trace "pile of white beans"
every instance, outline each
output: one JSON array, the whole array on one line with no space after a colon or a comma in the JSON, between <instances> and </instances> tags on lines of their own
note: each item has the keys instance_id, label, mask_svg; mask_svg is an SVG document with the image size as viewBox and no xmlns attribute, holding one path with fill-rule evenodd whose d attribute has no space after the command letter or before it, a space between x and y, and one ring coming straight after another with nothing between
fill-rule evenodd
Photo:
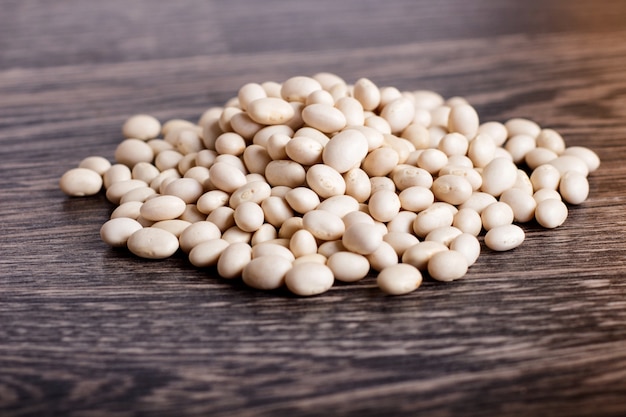
<instances>
[{"instance_id":1,"label":"pile of white beans","mask_svg":"<svg viewBox=\"0 0 626 417\"><path fill-rule=\"evenodd\" d=\"M583 203L589 194L588 174L597 169L601 161L593 150L578 146L567 147L560 134L521 117L502 122L480 122L476 110L461 96L447 99L432 91L401 91L394 87L379 87L364 77L350 85L335 74L321 73L311 76L295 76L283 82L246 83L223 107L209 108L196 123L174 118L162 124L156 118L141 114L130 117L121 128L125 138L115 150L115 164L100 156L88 157L62 176L59 187L70 196L94 195L104 187L107 199L117 206L99 232L103 241L114 247L126 247L139 258L164 259L182 250L196 268L214 267L223 279L241 278L248 285L259 290L272 290L285 286L293 293L307 297L328 291L336 281L356 282L376 271L379 289L393 295L410 293L421 285L423 273L440 282L461 279L478 259L482 247L478 237L484 233L484 244L493 251L513 250L523 242L526 233L517 224L534 220L545 228L556 228L566 220L569 206Z\"/></svg>"}]
</instances>

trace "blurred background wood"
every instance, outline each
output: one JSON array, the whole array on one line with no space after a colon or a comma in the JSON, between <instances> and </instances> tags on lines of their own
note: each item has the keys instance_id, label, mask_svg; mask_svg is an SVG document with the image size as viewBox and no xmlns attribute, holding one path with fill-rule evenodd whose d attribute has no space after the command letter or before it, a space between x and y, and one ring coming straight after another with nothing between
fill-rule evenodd
<instances>
[{"instance_id":1,"label":"blurred background wood","mask_svg":"<svg viewBox=\"0 0 626 417\"><path fill-rule=\"evenodd\" d=\"M516 0L266 1L81 1L3 0L0 7L0 416L280 416L348 415L511 416L626 416L626 254L624 208L626 169L626 3L620 0ZM209 106L224 104L244 82L274 80L323 71L335 72L351 83L360 77L407 90L432 89L448 97L462 94L475 105L484 121L526 116L563 133L568 145L588 145L600 154L603 166L590 177L591 196L582 206L572 207L566 224L553 231L526 224L527 241L511 253L485 252L464 280L448 284L429 281L409 296L390 298L377 291L373 277L351 285L338 285L322 296L303 300L284 293L261 293L189 266L183 255L160 262L144 261L102 244L97 231L113 208L102 195L81 199L66 198L58 189L58 177L89 154L112 158L123 120L133 113L194 120Z\"/></svg>"}]
</instances>

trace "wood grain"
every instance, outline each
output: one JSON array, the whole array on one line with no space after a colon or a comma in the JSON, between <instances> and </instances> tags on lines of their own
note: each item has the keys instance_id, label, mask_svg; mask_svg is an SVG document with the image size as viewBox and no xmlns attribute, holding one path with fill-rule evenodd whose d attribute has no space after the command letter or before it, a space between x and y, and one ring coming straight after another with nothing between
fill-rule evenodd
<instances>
[{"instance_id":1,"label":"wood grain","mask_svg":"<svg viewBox=\"0 0 626 417\"><path fill-rule=\"evenodd\" d=\"M424 1L292 3L274 0L266 2L124 2L7 0L0 15L0 401L1 416L315 416L319 415L542 416L621 416L626 414L626 224L623 213L626 190L626 25L626 7L622 1ZM302 299L283 292L253 292L239 282L220 279L213 270L195 270L181 254L164 261L144 261L101 243L98 230L113 208L102 195L81 199L66 198L57 187L59 175L89 154L112 158L123 120L132 113L151 113L163 120L174 118L196 120L206 108L226 102L245 81L277 80L320 71L336 72L352 83L361 76L403 89L434 89L446 96L465 95L477 108L484 121L526 116L563 133L568 145L588 145L602 157L602 167L590 177L591 196L582 206L572 207L566 224L553 231L526 224L527 240L516 250L502 254L485 250L464 280L447 284L427 280L419 290L405 297L389 298L377 290L373 276L354 284L339 284L323 296Z\"/></svg>"}]
</instances>

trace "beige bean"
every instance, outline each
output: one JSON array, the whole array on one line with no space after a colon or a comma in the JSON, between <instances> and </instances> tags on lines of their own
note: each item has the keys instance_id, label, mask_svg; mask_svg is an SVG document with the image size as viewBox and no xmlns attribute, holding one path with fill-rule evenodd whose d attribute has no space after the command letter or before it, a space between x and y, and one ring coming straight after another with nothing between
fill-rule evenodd
<instances>
[{"instance_id":1,"label":"beige bean","mask_svg":"<svg viewBox=\"0 0 626 417\"><path fill-rule=\"evenodd\" d=\"M306 173L306 181L309 187L314 191L322 198L327 198L336 195L341 195L345 193L346 187L345 181L339 172L330 166L323 164L317 164L310 167Z\"/></svg>"},{"instance_id":2,"label":"beige bean","mask_svg":"<svg viewBox=\"0 0 626 417\"><path fill-rule=\"evenodd\" d=\"M209 213L206 220L213 223L223 232L234 225L234 209L226 206L222 206L216 208Z\"/></svg>"},{"instance_id":3,"label":"beige bean","mask_svg":"<svg viewBox=\"0 0 626 417\"><path fill-rule=\"evenodd\" d=\"M478 131L478 134L484 134L491 138L496 146L502 146L505 142L508 137L508 132L506 128L501 122L491 121L480 124Z\"/></svg>"},{"instance_id":4,"label":"beige bean","mask_svg":"<svg viewBox=\"0 0 626 417\"><path fill-rule=\"evenodd\" d=\"M560 181L561 174L557 168L550 164L544 164L535 168L531 174L530 179L531 182L535 191L542 189L549 189L556 190Z\"/></svg>"},{"instance_id":5,"label":"beige bean","mask_svg":"<svg viewBox=\"0 0 626 417\"><path fill-rule=\"evenodd\" d=\"M433 183L433 176L425 169L407 165L400 165L392 172L393 183L397 189L402 190L415 186L419 186L427 188L431 188Z\"/></svg>"},{"instance_id":6,"label":"beige bean","mask_svg":"<svg viewBox=\"0 0 626 417\"><path fill-rule=\"evenodd\" d=\"M447 207L440 205L432 205L432 206L418 213L413 224L413 232L419 237L424 237L433 230L439 227L448 226L452 225L454 215Z\"/></svg>"},{"instance_id":7,"label":"beige bean","mask_svg":"<svg viewBox=\"0 0 626 417\"><path fill-rule=\"evenodd\" d=\"M302 218L304 228L310 232L317 238L325 241L342 239L341 238L345 231L345 226L340 217L333 213L322 210L313 210L304 214Z\"/></svg>"},{"instance_id":8,"label":"beige bean","mask_svg":"<svg viewBox=\"0 0 626 417\"><path fill-rule=\"evenodd\" d=\"M188 256L191 264L199 268L216 266L221 255L230 244L230 243L225 240L218 238L212 239L201 241L191 249Z\"/></svg>"},{"instance_id":9,"label":"beige bean","mask_svg":"<svg viewBox=\"0 0 626 417\"><path fill-rule=\"evenodd\" d=\"M216 208L224 206L229 202L230 195L224 191L220 190L212 190L205 193L199 197L196 204L199 211L202 213L208 214L215 210Z\"/></svg>"},{"instance_id":10,"label":"beige bean","mask_svg":"<svg viewBox=\"0 0 626 417\"><path fill-rule=\"evenodd\" d=\"M461 208L454 216L452 225L462 231L462 232L470 234L474 236L478 236L482 229L482 223L481 216L478 212L473 209L469 208Z\"/></svg>"},{"instance_id":11,"label":"beige bean","mask_svg":"<svg viewBox=\"0 0 626 417\"><path fill-rule=\"evenodd\" d=\"M307 174L305 171L304 167L296 162L289 160L276 160L270 162L267 166L265 172L265 176L269 184L273 186L283 185L292 188L298 187L304 184Z\"/></svg>"},{"instance_id":12,"label":"beige bean","mask_svg":"<svg viewBox=\"0 0 626 417\"><path fill-rule=\"evenodd\" d=\"M471 160L475 167L483 168L494 159L497 147L492 138L485 133L481 133L472 140L470 141L467 155Z\"/></svg>"},{"instance_id":13,"label":"beige bean","mask_svg":"<svg viewBox=\"0 0 626 417\"><path fill-rule=\"evenodd\" d=\"M170 257L178 250L179 246L178 238L174 234L162 229L149 227L136 230L133 234L128 237L127 246L130 251L137 256L149 259L164 259Z\"/></svg>"},{"instance_id":14,"label":"beige bean","mask_svg":"<svg viewBox=\"0 0 626 417\"><path fill-rule=\"evenodd\" d=\"M425 236L424 241L434 241L439 242L447 246L458 236L463 233L461 230L453 226L442 226L431 231Z\"/></svg>"},{"instance_id":15,"label":"beige bean","mask_svg":"<svg viewBox=\"0 0 626 417\"><path fill-rule=\"evenodd\" d=\"M371 127L366 126L362 126L350 126L350 129L357 130L363 134L366 138L368 142L368 152L378 148L383 145L384 141L383 133Z\"/></svg>"},{"instance_id":16,"label":"beige bean","mask_svg":"<svg viewBox=\"0 0 626 417\"><path fill-rule=\"evenodd\" d=\"M341 216L344 223L346 229L355 224L360 223L366 223L374 226L378 223L366 212L356 210L358 211L351 211ZM383 233L387 233L386 227Z\"/></svg>"},{"instance_id":17,"label":"beige bean","mask_svg":"<svg viewBox=\"0 0 626 417\"><path fill-rule=\"evenodd\" d=\"M130 201L128 202L122 203L117 207L113 211L110 216L111 219L118 218L122 218L124 217L134 219L136 220L140 215L140 209L144 202L138 201Z\"/></svg>"},{"instance_id":18,"label":"beige bean","mask_svg":"<svg viewBox=\"0 0 626 417\"><path fill-rule=\"evenodd\" d=\"M518 247L525 240L525 233L520 227L514 224L509 224L496 227L493 228L486 233L484 240L486 246L495 251L507 251Z\"/></svg>"},{"instance_id":19,"label":"beige bean","mask_svg":"<svg viewBox=\"0 0 626 417\"><path fill-rule=\"evenodd\" d=\"M363 107L361 103L356 98L350 97L342 97L337 101L335 105L343 114L346 120L346 126L350 127L355 126L364 126L364 118Z\"/></svg>"},{"instance_id":20,"label":"beige bean","mask_svg":"<svg viewBox=\"0 0 626 417\"><path fill-rule=\"evenodd\" d=\"M383 222L387 222L393 219L398 213L401 207L401 203L399 197L395 192L388 190L378 190L371 195L368 203L369 213L374 219Z\"/></svg>"},{"instance_id":21,"label":"beige bean","mask_svg":"<svg viewBox=\"0 0 626 417\"><path fill-rule=\"evenodd\" d=\"M157 221L172 219L179 217L185 210L187 204L181 198L170 195L161 195L144 202L140 210L141 216L148 220Z\"/></svg>"},{"instance_id":22,"label":"beige bean","mask_svg":"<svg viewBox=\"0 0 626 417\"><path fill-rule=\"evenodd\" d=\"M542 201L548 199L553 199L562 200L562 196L560 194L557 190L549 189L539 189L533 194L533 198L536 202L537 204Z\"/></svg>"},{"instance_id":23,"label":"beige bean","mask_svg":"<svg viewBox=\"0 0 626 417\"><path fill-rule=\"evenodd\" d=\"M235 166L225 162L215 162L209 169L210 179L211 183L218 189L228 193L232 193L237 189L247 183L244 173Z\"/></svg>"},{"instance_id":24,"label":"beige bean","mask_svg":"<svg viewBox=\"0 0 626 417\"><path fill-rule=\"evenodd\" d=\"M468 268L468 262L466 257L463 253L453 250L436 252L428 261L428 272L431 277L439 281L449 282L459 279L466 275Z\"/></svg>"},{"instance_id":25,"label":"beige bean","mask_svg":"<svg viewBox=\"0 0 626 417\"><path fill-rule=\"evenodd\" d=\"M384 242L388 243L395 251L398 257L402 257L405 252L409 247L413 246L419 242L416 236L411 233L407 232L391 231L384 235L383 238Z\"/></svg>"},{"instance_id":26,"label":"beige bean","mask_svg":"<svg viewBox=\"0 0 626 417\"><path fill-rule=\"evenodd\" d=\"M271 195L272 190L269 184L264 181L255 181L257 180L248 182L235 190L230 196L230 198L227 197L228 204L235 209L242 203L247 201L259 204Z\"/></svg>"},{"instance_id":27,"label":"beige bean","mask_svg":"<svg viewBox=\"0 0 626 417\"><path fill-rule=\"evenodd\" d=\"M458 252L464 255L467 261L468 267L472 266L477 260L480 254L481 249L479 240L474 235L466 233L462 233L453 239L449 246L451 250Z\"/></svg>"},{"instance_id":28,"label":"beige bean","mask_svg":"<svg viewBox=\"0 0 626 417\"><path fill-rule=\"evenodd\" d=\"M260 205L254 202L248 201L239 204L235 210L234 215L235 225L245 232L254 232L262 226L264 222L264 212Z\"/></svg>"},{"instance_id":29,"label":"beige bean","mask_svg":"<svg viewBox=\"0 0 626 417\"><path fill-rule=\"evenodd\" d=\"M496 197L503 193L506 190L513 187L517 179L518 169L516 165L512 161L505 158L495 158L484 167L482 173L483 182L481 187L482 191L486 192Z\"/></svg>"},{"instance_id":30,"label":"beige bean","mask_svg":"<svg viewBox=\"0 0 626 417\"><path fill-rule=\"evenodd\" d=\"M272 225L268 223L264 223L259 229L254 232L251 238L250 242L252 246L265 242L273 240L278 238L278 232L276 228Z\"/></svg>"},{"instance_id":31,"label":"beige bean","mask_svg":"<svg viewBox=\"0 0 626 417\"><path fill-rule=\"evenodd\" d=\"M548 149L544 148L535 148L527 152L525 156L525 161L529 168L533 170L542 165L547 164L558 157L558 155L552 151Z\"/></svg>"},{"instance_id":32,"label":"beige bean","mask_svg":"<svg viewBox=\"0 0 626 417\"><path fill-rule=\"evenodd\" d=\"M247 83L242 86L238 91L237 97L240 106L242 110L247 110L248 104L257 99L264 98L268 96L263 86L257 83Z\"/></svg>"},{"instance_id":33,"label":"beige bean","mask_svg":"<svg viewBox=\"0 0 626 417\"><path fill-rule=\"evenodd\" d=\"M561 200L555 199L546 199L539 202L535 210L535 218L539 224L545 228L555 228L563 224L567 218L568 214L568 208Z\"/></svg>"},{"instance_id":34,"label":"beige bean","mask_svg":"<svg viewBox=\"0 0 626 417\"><path fill-rule=\"evenodd\" d=\"M559 155L563 154L566 146L564 141L561 135L556 131L552 129L542 129L536 138L536 142L538 147L545 148L550 150Z\"/></svg>"},{"instance_id":35,"label":"beige bean","mask_svg":"<svg viewBox=\"0 0 626 417\"><path fill-rule=\"evenodd\" d=\"M327 260L327 265L331 270L335 278L336 279L343 282L356 282L366 277L370 269L370 264L366 257L360 254L346 251L342 251L332 254Z\"/></svg>"},{"instance_id":36,"label":"beige bean","mask_svg":"<svg viewBox=\"0 0 626 417\"><path fill-rule=\"evenodd\" d=\"M417 166L427 171L431 174L435 174L439 172L448 162L448 158L445 153L437 149L425 149L419 156L417 162Z\"/></svg>"},{"instance_id":37,"label":"beige bean","mask_svg":"<svg viewBox=\"0 0 626 417\"><path fill-rule=\"evenodd\" d=\"M557 158L549 162L549 164L554 166L558 170L561 175L565 174L568 171L575 171L585 176L587 176L589 172L588 166L585 161L578 157L574 155L562 155Z\"/></svg>"},{"instance_id":38,"label":"beige bean","mask_svg":"<svg viewBox=\"0 0 626 417\"><path fill-rule=\"evenodd\" d=\"M276 196L270 196L262 201L261 205L266 221L279 229L286 220L293 217L294 213L284 198Z\"/></svg>"},{"instance_id":39,"label":"beige bean","mask_svg":"<svg viewBox=\"0 0 626 417\"><path fill-rule=\"evenodd\" d=\"M589 185L587 177L576 171L567 171L561 178L559 186L559 191L565 201L571 204L580 204L587 199L589 192Z\"/></svg>"},{"instance_id":40,"label":"beige bean","mask_svg":"<svg viewBox=\"0 0 626 417\"><path fill-rule=\"evenodd\" d=\"M471 196L473 192L471 184L463 176L449 175L443 175L434 180L432 187L432 192L437 200L447 202L451 204L459 205L467 201Z\"/></svg>"},{"instance_id":41,"label":"beige bean","mask_svg":"<svg viewBox=\"0 0 626 417\"><path fill-rule=\"evenodd\" d=\"M128 180L132 179L132 173L130 168L125 165L121 164L113 164L103 175L103 183L105 188L107 189L114 183Z\"/></svg>"},{"instance_id":42,"label":"beige bean","mask_svg":"<svg viewBox=\"0 0 626 417\"><path fill-rule=\"evenodd\" d=\"M496 227L511 224L514 219L514 211L507 203L499 201L489 205L481 213L481 219L484 229L488 231Z\"/></svg>"},{"instance_id":43,"label":"beige bean","mask_svg":"<svg viewBox=\"0 0 626 417\"><path fill-rule=\"evenodd\" d=\"M238 226L234 225L223 231L222 235L222 239L223 239L231 243L240 242L246 243L250 243L252 236L253 232L248 232L241 229Z\"/></svg>"},{"instance_id":44,"label":"beige bean","mask_svg":"<svg viewBox=\"0 0 626 417\"><path fill-rule=\"evenodd\" d=\"M125 217L121 217L117 218L113 218L104 223L100 229L100 235L102 240L107 244L113 247L122 247L126 246L129 237L136 231L142 228L142 225L134 219Z\"/></svg>"},{"instance_id":45,"label":"beige bean","mask_svg":"<svg viewBox=\"0 0 626 417\"><path fill-rule=\"evenodd\" d=\"M391 128L387 120L377 115L370 115L365 118L364 126L372 128L379 132L383 134L388 134L392 133Z\"/></svg>"},{"instance_id":46,"label":"beige bean","mask_svg":"<svg viewBox=\"0 0 626 417\"><path fill-rule=\"evenodd\" d=\"M392 133L400 133L412 122L415 114L415 108L412 101L405 97L398 97L384 106L379 114L389 123Z\"/></svg>"},{"instance_id":47,"label":"beige bean","mask_svg":"<svg viewBox=\"0 0 626 417\"><path fill-rule=\"evenodd\" d=\"M324 105L334 106L335 102L333 97L328 91L324 90L315 90L308 95L305 101L305 106L313 104L326 104Z\"/></svg>"},{"instance_id":48,"label":"beige bean","mask_svg":"<svg viewBox=\"0 0 626 417\"><path fill-rule=\"evenodd\" d=\"M345 248L352 252L364 255L368 255L376 251L380 246L383 240L383 236L379 231L376 225L367 223L356 223L346 228L342 238L342 242Z\"/></svg>"},{"instance_id":49,"label":"beige bean","mask_svg":"<svg viewBox=\"0 0 626 417\"><path fill-rule=\"evenodd\" d=\"M231 279L236 278L241 276L244 268L252 259L252 250L249 244L242 242L231 243L220 255L217 264L217 269L218 273L222 278Z\"/></svg>"},{"instance_id":50,"label":"beige bean","mask_svg":"<svg viewBox=\"0 0 626 417\"><path fill-rule=\"evenodd\" d=\"M186 204L195 203L199 197L203 195L203 186L197 180L190 178L179 178L181 179L176 179L168 184L165 188L163 194L176 196L183 200Z\"/></svg>"},{"instance_id":51,"label":"beige bean","mask_svg":"<svg viewBox=\"0 0 626 417\"><path fill-rule=\"evenodd\" d=\"M581 146L572 146L567 148L563 151L563 155L575 156L579 158L584 161L587 166L589 173L597 170L600 165L600 161L599 157L595 152L588 148Z\"/></svg>"},{"instance_id":52,"label":"beige bean","mask_svg":"<svg viewBox=\"0 0 626 417\"><path fill-rule=\"evenodd\" d=\"M283 286L285 282L285 277L287 273L292 267L292 263L288 260L280 256L274 255L265 255L251 260L244 268L242 272L242 279L245 284L253 288L261 290L274 290Z\"/></svg>"},{"instance_id":53,"label":"beige bean","mask_svg":"<svg viewBox=\"0 0 626 417\"><path fill-rule=\"evenodd\" d=\"M91 156L85 158L79 163L78 168L82 168L89 169L97 173L102 176L111 166L111 164L106 158L99 156Z\"/></svg>"},{"instance_id":54,"label":"beige bean","mask_svg":"<svg viewBox=\"0 0 626 417\"><path fill-rule=\"evenodd\" d=\"M317 253L318 248L315 236L307 230L302 229L295 232L291 237L289 243L289 248L290 250L296 258L306 255L313 254Z\"/></svg>"},{"instance_id":55,"label":"beige bean","mask_svg":"<svg viewBox=\"0 0 626 417\"><path fill-rule=\"evenodd\" d=\"M498 200L492 195L485 192L475 191L469 199L464 203L459 206L459 209L468 208L474 210L480 214L484 208Z\"/></svg>"},{"instance_id":56,"label":"beige bean","mask_svg":"<svg viewBox=\"0 0 626 417\"><path fill-rule=\"evenodd\" d=\"M179 238L183 231L191 225L191 223L187 221L179 219L171 219L167 220L164 220L153 223L151 227L158 228L168 231L173 234L178 238Z\"/></svg>"},{"instance_id":57,"label":"beige bean","mask_svg":"<svg viewBox=\"0 0 626 417\"><path fill-rule=\"evenodd\" d=\"M319 196L312 190L308 188L304 187L296 187L287 192L285 196L285 199L291 208L297 212L302 214L315 209L320 203Z\"/></svg>"},{"instance_id":58,"label":"beige bean","mask_svg":"<svg viewBox=\"0 0 626 417\"><path fill-rule=\"evenodd\" d=\"M433 204L435 196L429 188L420 186L412 186L401 191L398 196L401 204L402 209L414 212L419 212L429 207Z\"/></svg>"},{"instance_id":59,"label":"beige bean","mask_svg":"<svg viewBox=\"0 0 626 417\"><path fill-rule=\"evenodd\" d=\"M336 240L334 241L326 241L319 245L318 250L318 254L319 254L327 258L333 254L340 251L344 251L348 250L343 246L342 240Z\"/></svg>"},{"instance_id":60,"label":"beige bean","mask_svg":"<svg viewBox=\"0 0 626 417\"><path fill-rule=\"evenodd\" d=\"M359 101L362 105L364 110L375 110L379 106L381 98L380 91L378 87L370 80L366 78L359 78L354 85L354 98Z\"/></svg>"},{"instance_id":61,"label":"beige bean","mask_svg":"<svg viewBox=\"0 0 626 417\"><path fill-rule=\"evenodd\" d=\"M500 201L505 203L512 208L514 216L514 221L525 223L533 219L536 206L536 201L533 196L517 188L512 188L502 193L500 197Z\"/></svg>"},{"instance_id":62,"label":"beige bean","mask_svg":"<svg viewBox=\"0 0 626 417\"><path fill-rule=\"evenodd\" d=\"M134 180L131 179L123 181L117 182L109 186L106 192L106 196L109 201L114 204L119 204L121 199L125 194L134 189L146 187L147 185L144 181L138 180Z\"/></svg>"},{"instance_id":63,"label":"beige bean","mask_svg":"<svg viewBox=\"0 0 626 417\"><path fill-rule=\"evenodd\" d=\"M402 295L407 294L419 288L422 282L422 275L418 269L408 264L395 264L397 265L392 265L380 271L377 277L377 285L382 291L390 295Z\"/></svg>"},{"instance_id":64,"label":"beige bean","mask_svg":"<svg viewBox=\"0 0 626 417\"><path fill-rule=\"evenodd\" d=\"M132 116L125 121L122 127L122 134L127 138L133 138L142 140L146 140L156 138L161 132L161 124L155 117L144 114L139 114Z\"/></svg>"},{"instance_id":65,"label":"beige bean","mask_svg":"<svg viewBox=\"0 0 626 417\"><path fill-rule=\"evenodd\" d=\"M221 236L221 232L217 226L213 223L208 221L200 221L192 224L183 231L179 237L180 248L186 253L188 253L196 246L202 242L215 239L219 239Z\"/></svg>"},{"instance_id":66,"label":"beige bean","mask_svg":"<svg viewBox=\"0 0 626 417\"><path fill-rule=\"evenodd\" d=\"M470 104L460 104L451 108L447 125L449 132L457 132L462 134L471 140L475 137L478 132L479 124L479 118L475 109Z\"/></svg>"},{"instance_id":67,"label":"beige bean","mask_svg":"<svg viewBox=\"0 0 626 417\"><path fill-rule=\"evenodd\" d=\"M361 168L370 176L384 176L390 173L398 164L400 159L398 153L393 148L387 147L380 147L370 152L364 159Z\"/></svg>"},{"instance_id":68,"label":"beige bean","mask_svg":"<svg viewBox=\"0 0 626 417\"><path fill-rule=\"evenodd\" d=\"M267 144L270 137L274 134L284 134L291 138L294 134L294 130L289 126L284 124L274 125L267 126L259 130L254 136L251 143L262 146L267 148Z\"/></svg>"},{"instance_id":69,"label":"beige bean","mask_svg":"<svg viewBox=\"0 0 626 417\"><path fill-rule=\"evenodd\" d=\"M371 194L372 188L368 175L362 168L353 168L342 175L346 185L346 189L345 193L358 201L358 202L362 203L368 200Z\"/></svg>"},{"instance_id":70,"label":"beige bean","mask_svg":"<svg viewBox=\"0 0 626 417\"><path fill-rule=\"evenodd\" d=\"M342 218L347 214L351 212L359 210L359 202L351 196L345 195L335 195L337 196L332 196L326 199L317 206L317 210L322 210L330 212Z\"/></svg>"},{"instance_id":71,"label":"beige bean","mask_svg":"<svg viewBox=\"0 0 626 417\"><path fill-rule=\"evenodd\" d=\"M248 104L248 114L254 122L264 125L281 125L287 123L295 114L293 107L286 101L279 98L267 97L256 99Z\"/></svg>"},{"instance_id":72,"label":"beige bean","mask_svg":"<svg viewBox=\"0 0 626 417\"><path fill-rule=\"evenodd\" d=\"M514 118L505 122L505 126L508 133L508 138L520 134L525 134L535 138L539 135L541 129L538 124L533 121L523 118Z\"/></svg>"},{"instance_id":73,"label":"beige bean","mask_svg":"<svg viewBox=\"0 0 626 417\"><path fill-rule=\"evenodd\" d=\"M323 150L322 159L324 163L340 173L345 173L351 169L359 166L361 162L368 152L368 143L367 139L360 131L353 129L346 129L333 137L326 145Z\"/></svg>"},{"instance_id":74,"label":"beige bean","mask_svg":"<svg viewBox=\"0 0 626 417\"><path fill-rule=\"evenodd\" d=\"M299 263L293 266L285 275L285 283L288 289L294 294L302 296L312 296L321 294L329 290L332 286L334 282L334 278L332 270L328 267L315 262L309 262L307 263Z\"/></svg>"},{"instance_id":75,"label":"beige bean","mask_svg":"<svg viewBox=\"0 0 626 417\"><path fill-rule=\"evenodd\" d=\"M510 153L513 160L516 164L518 164L524 161L527 153L536 148L537 144L535 138L531 136L523 134L519 134L509 138L506 142L504 148Z\"/></svg>"},{"instance_id":76,"label":"beige bean","mask_svg":"<svg viewBox=\"0 0 626 417\"><path fill-rule=\"evenodd\" d=\"M73 168L64 173L59 182L59 186L64 193L70 196L84 196L95 195L101 190L103 183L102 177L98 172L85 168Z\"/></svg>"},{"instance_id":77,"label":"beige bean","mask_svg":"<svg viewBox=\"0 0 626 417\"><path fill-rule=\"evenodd\" d=\"M426 270L430 259L435 253L448 250L447 246L440 242L434 241L423 241L407 248L406 249L402 256L402 262L411 265L420 270Z\"/></svg>"},{"instance_id":78,"label":"beige bean","mask_svg":"<svg viewBox=\"0 0 626 417\"><path fill-rule=\"evenodd\" d=\"M157 154L154 160L154 165L162 172L169 169L177 169L180 162L183 159L184 155L179 152L175 150L164 150ZM150 162L153 160L145 158L145 161ZM136 162L142 162L137 160Z\"/></svg>"},{"instance_id":79,"label":"beige bean","mask_svg":"<svg viewBox=\"0 0 626 417\"><path fill-rule=\"evenodd\" d=\"M251 141L254 137L265 125L255 122L246 112L240 112L233 115L230 120L230 124L233 131L238 134L242 137L247 141ZM294 116L290 121L296 117Z\"/></svg>"},{"instance_id":80,"label":"beige bean","mask_svg":"<svg viewBox=\"0 0 626 417\"><path fill-rule=\"evenodd\" d=\"M417 149L427 149L430 145L430 135L428 129L425 127L430 123L426 124L414 123L416 122L410 124L401 132L400 136L405 139L412 143L413 146ZM427 112L426 114L431 115Z\"/></svg>"},{"instance_id":81,"label":"beige bean","mask_svg":"<svg viewBox=\"0 0 626 417\"><path fill-rule=\"evenodd\" d=\"M387 242L383 241L380 245L377 250L370 254L366 255L372 269L376 271L381 271L387 267L394 265L398 263L398 256L396 253L394 248Z\"/></svg>"},{"instance_id":82,"label":"beige bean","mask_svg":"<svg viewBox=\"0 0 626 417\"><path fill-rule=\"evenodd\" d=\"M401 210L396 217L390 221L386 224L388 232L400 232L413 233L413 223L417 215L414 211Z\"/></svg>"},{"instance_id":83,"label":"beige bean","mask_svg":"<svg viewBox=\"0 0 626 417\"><path fill-rule=\"evenodd\" d=\"M347 122L343 113L339 109L328 104L317 103L315 104L307 105L302 111L302 120L308 125L325 133L337 132L345 127Z\"/></svg>"},{"instance_id":84,"label":"beige bean","mask_svg":"<svg viewBox=\"0 0 626 417\"><path fill-rule=\"evenodd\" d=\"M269 241L256 244L252 249L252 259L264 256L271 255L279 256L292 262L295 258L294 254L290 251L289 247L284 246L281 244L274 241ZM288 238L287 245L288 245L290 240Z\"/></svg>"},{"instance_id":85,"label":"beige bean","mask_svg":"<svg viewBox=\"0 0 626 417\"><path fill-rule=\"evenodd\" d=\"M303 223L302 217L293 217L284 221L279 230L278 234L279 238L285 238L290 239L296 231L304 228Z\"/></svg>"},{"instance_id":86,"label":"beige bean","mask_svg":"<svg viewBox=\"0 0 626 417\"><path fill-rule=\"evenodd\" d=\"M449 157L455 155L465 155L469 147L469 142L467 138L463 135L459 133L453 132L445 135L441 140L438 145L438 149L445 153Z\"/></svg>"},{"instance_id":87,"label":"beige bean","mask_svg":"<svg viewBox=\"0 0 626 417\"><path fill-rule=\"evenodd\" d=\"M314 91L323 89L322 88L321 84L313 78L304 76L294 76L283 82L281 89L281 95L283 99L290 102L295 101L304 103L307 97Z\"/></svg>"},{"instance_id":88,"label":"beige bean","mask_svg":"<svg viewBox=\"0 0 626 417\"><path fill-rule=\"evenodd\" d=\"M115 159L118 163L126 165L131 168L136 164L140 162L153 162L155 155L151 147L145 141L138 139L126 139L119 144L116 149L114 155Z\"/></svg>"},{"instance_id":89,"label":"beige bean","mask_svg":"<svg viewBox=\"0 0 626 417\"><path fill-rule=\"evenodd\" d=\"M294 161L304 165L313 165L322 162L322 152L324 148L323 145L316 140L305 136L299 136L293 138L286 142L284 149L287 157Z\"/></svg>"}]
</instances>

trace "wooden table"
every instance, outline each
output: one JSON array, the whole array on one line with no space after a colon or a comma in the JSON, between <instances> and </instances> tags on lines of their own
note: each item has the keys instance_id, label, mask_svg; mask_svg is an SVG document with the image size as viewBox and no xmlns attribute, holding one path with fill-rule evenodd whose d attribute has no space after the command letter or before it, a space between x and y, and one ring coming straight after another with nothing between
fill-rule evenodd
<instances>
[{"instance_id":1,"label":"wooden table","mask_svg":"<svg viewBox=\"0 0 626 417\"><path fill-rule=\"evenodd\" d=\"M150 1L4 0L0 14L0 416L315 416L319 415L538 416L626 416L626 222L623 217L626 183L626 5L622 0L337 1L291 2ZM195 121L206 108L225 103L244 82L278 80L321 71L335 72L351 83L361 77L407 90L432 89L447 97L462 95L475 105L484 121L524 116L561 132L569 145L588 145L602 157L602 167L590 177L591 193L585 204L573 207L564 226L548 231L535 224L524 225L528 240L512 252L496 253L486 250L464 279L450 284L426 280L418 291L398 299L382 295L373 276L353 285L337 285L321 297L305 298L249 290L241 282L221 280L214 272L194 269L182 254L163 261L146 261L108 247L99 239L99 228L113 209L103 195L80 199L65 197L58 188L58 177L89 154L112 158L124 119L134 113L150 113L162 120L181 118Z\"/></svg>"}]
</instances>

